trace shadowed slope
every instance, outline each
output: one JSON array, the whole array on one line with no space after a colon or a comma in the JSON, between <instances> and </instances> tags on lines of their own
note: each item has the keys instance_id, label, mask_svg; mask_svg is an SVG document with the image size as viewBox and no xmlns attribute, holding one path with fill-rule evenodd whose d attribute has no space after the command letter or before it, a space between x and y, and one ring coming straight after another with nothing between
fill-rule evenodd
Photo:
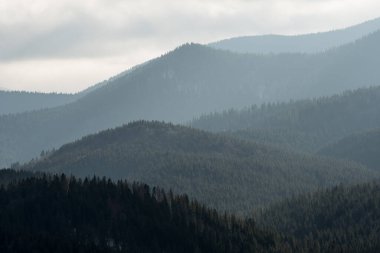
<instances>
[{"instance_id":1,"label":"shadowed slope","mask_svg":"<svg viewBox=\"0 0 380 253\"><path fill-rule=\"evenodd\" d=\"M202 202L222 210L231 211L242 214L249 213L252 209L298 193L311 191L321 187L331 186L343 182L354 182L367 180L377 175L376 173L354 164L287 152L267 146L242 141L232 138L213 134L185 127L155 122L146 122L142 121L129 124L123 127L106 131L86 137L79 141L66 145L49 155L27 165L23 169L56 173L65 173L83 177L95 175L109 177L113 179L124 179L141 181L150 184L172 189L179 193L186 193Z\"/></svg>"}]
</instances>

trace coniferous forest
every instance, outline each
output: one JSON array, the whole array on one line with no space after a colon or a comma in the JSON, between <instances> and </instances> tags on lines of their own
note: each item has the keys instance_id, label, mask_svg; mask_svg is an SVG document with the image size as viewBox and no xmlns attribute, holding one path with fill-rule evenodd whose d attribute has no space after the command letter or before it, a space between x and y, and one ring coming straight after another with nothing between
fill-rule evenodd
<instances>
[{"instance_id":1,"label":"coniferous forest","mask_svg":"<svg viewBox=\"0 0 380 253\"><path fill-rule=\"evenodd\" d=\"M163 36L153 29L153 22L140 19L130 23L123 19L138 10L140 16L156 5L142 0L144 8L130 8L134 3L108 3L98 7L100 0L85 5L85 11L71 4L56 5L59 11L49 13L50 3L45 9L41 0L40 5L29 4L23 8L0 3L0 28L0 59L0 94L0 253L75 253L79 252L122 253L380 253L380 18L349 27L318 33L294 35L266 35L235 37L205 44L185 43L167 52L157 43L150 42L155 49L143 45L145 40L136 40L127 58L133 62L140 56L150 55L150 50L161 50L161 56L148 59L117 74L111 75L94 85L71 90L67 93L55 92L53 88L61 82L71 82L69 76L53 79L58 71L79 71L92 81L103 71L125 65L116 52L125 41L110 43L112 39L122 40L132 33L145 38L152 33L167 38L168 27L189 16L178 13L162 26L166 29ZM218 15L232 15L251 1L220 1L207 11L216 25ZM12 89L26 80L32 82L44 80L31 91ZM35 18L22 25L21 16L31 17L40 11L38 18L50 25L34 24ZM300 1L289 0L278 6L285 7L292 2L298 3L284 10L306 10ZM181 37L193 28L199 20L189 19ZM92 17L93 10L103 10L115 4L119 7ZM286 28L291 31L308 23L295 19L298 26ZM52 21L64 12L63 25ZM37 92L45 83L51 83L46 92ZM178 12L178 8L162 8L161 18L167 10ZM204 6L206 0L185 7ZM218 34L216 29L206 33L213 38ZM31 77L42 74L37 81ZM132 27L124 27L123 20ZM123 34L113 34L120 29ZM261 4L268 1L252 1Z\"/></svg>"},{"instance_id":2,"label":"coniferous forest","mask_svg":"<svg viewBox=\"0 0 380 253\"><path fill-rule=\"evenodd\" d=\"M128 183L124 181L113 182L104 178L77 179L63 175L51 177L46 175L39 178L24 179L16 183L9 183L6 188L0 188L0 252L187 252L275 252L281 248L281 240L277 241L278 235L256 229L253 220L242 220L227 214L219 214L214 210L205 207L183 195L179 196L155 187L151 188L147 185L139 183Z\"/></svg>"},{"instance_id":3,"label":"coniferous forest","mask_svg":"<svg viewBox=\"0 0 380 253\"><path fill-rule=\"evenodd\" d=\"M321 190L315 193L304 195L287 200L272 206L258 215L257 222L262 227L270 228L274 231L294 237L303 241L312 241L315 245L315 252L378 252L380 249L379 237L380 215L380 185L378 181L374 181L367 183L349 187L341 185L325 190Z\"/></svg>"},{"instance_id":4,"label":"coniferous forest","mask_svg":"<svg viewBox=\"0 0 380 253\"><path fill-rule=\"evenodd\" d=\"M18 174L19 179L10 181L0 188L0 252L286 252L378 252L380 248L378 239L380 226L380 185L375 182L348 187L340 186L287 200L264 209L249 218L243 218L225 213L220 213L182 195L177 195L157 187L151 187L142 183L131 183L95 177L82 179L60 175L53 176L43 175L29 177L8 170L7 174Z\"/></svg>"},{"instance_id":5,"label":"coniferous forest","mask_svg":"<svg viewBox=\"0 0 380 253\"><path fill-rule=\"evenodd\" d=\"M44 155L20 168L28 171L72 174L81 178L95 175L108 177L115 180L126 179L139 181L173 190L178 193L184 193L221 211L227 211L245 215L251 213L254 208L258 208L290 196L311 191L345 182L347 184L367 181L380 175L378 171L370 169L356 162L337 160L329 157L307 154L300 154L261 144L246 141L233 137L211 133L182 126L159 122L137 121L121 127L85 137L78 141L65 145L56 151Z\"/></svg>"}]
</instances>

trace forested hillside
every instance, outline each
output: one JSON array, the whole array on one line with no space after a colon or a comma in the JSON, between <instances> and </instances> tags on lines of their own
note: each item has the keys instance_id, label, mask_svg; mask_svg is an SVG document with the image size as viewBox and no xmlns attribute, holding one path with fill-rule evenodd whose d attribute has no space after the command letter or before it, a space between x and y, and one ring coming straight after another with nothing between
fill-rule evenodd
<instances>
[{"instance_id":1,"label":"forested hillside","mask_svg":"<svg viewBox=\"0 0 380 253\"><path fill-rule=\"evenodd\" d=\"M258 55L241 55L222 51L195 44L185 45L122 76L111 81L105 86L99 88L73 103L60 107L36 112L0 117L0 165L6 165L18 161L26 161L38 155L40 150L53 148L91 133L101 130L118 126L131 121L141 119L150 119L180 122L187 121L198 115L231 108L239 108L268 101L286 101L293 99L321 96L341 92L347 89L373 85L380 81L380 73L377 68L380 64L380 52L378 48L380 41L380 31L355 43L321 54L311 56L296 54L258 56Z\"/></svg>"},{"instance_id":2,"label":"forested hillside","mask_svg":"<svg viewBox=\"0 0 380 253\"><path fill-rule=\"evenodd\" d=\"M380 0L349 1L329 0L293 0L151 1L62 0L0 1L0 253L380 253L380 17L370 20L380 8ZM360 20L370 21L341 29L343 23L349 25ZM239 36L206 44L224 36ZM331 31L313 33L323 28ZM284 35L271 34L274 30Z\"/></svg>"},{"instance_id":3,"label":"forested hillside","mask_svg":"<svg viewBox=\"0 0 380 253\"><path fill-rule=\"evenodd\" d=\"M11 184L5 189L0 187L0 251L4 253L25 252L131 252L153 253L166 252L200 253L247 252L286 252L281 249L289 249L282 238L269 232L259 231L250 220L244 221L228 215L220 215L215 211L192 201L186 196L177 196L170 193L165 193L161 188L151 188L144 184L122 182L114 183L108 180L95 178L80 180L62 175L60 176L27 179L17 184Z\"/></svg>"},{"instance_id":4,"label":"forested hillside","mask_svg":"<svg viewBox=\"0 0 380 253\"><path fill-rule=\"evenodd\" d=\"M213 134L185 127L162 123L141 121L129 124L123 127L86 137L79 141L65 145L58 150L26 165L22 168L26 170L43 171L54 173L65 173L83 177L95 175L109 177L116 180L123 179L139 181L173 190L178 193L186 193L200 201L218 209L230 211L240 214L248 214L255 208L298 193L313 191L321 187L333 186L342 182L349 183L368 180L379 174L358 165L347 162L338 162L334 160L282 151L271 147L238 140L234 138Z\"/></svg>"},{"instance_id":5,"label":"forested hillside","mask_svg":"<svg viewBox=\"0 0 380 253\"><path fill-rule=\"evenodd\" d=\"M10 169L0 169L0 187L8 185L10 183L14 183L21 180L28 178L34 177L38 177L42 175L42 173L27 171L21 171Z\"/></svg>"},{"instance_id":6,"label":"forested hillside","mask_svg":"<svg viewBox=\"0 0 380 253\"><path fill-rule=\"evenodd\" d=\"M198 128L215 132L226 132L244 139L252 139L264 143L268 143L303 151L315 152L326 145L334 142L348 135L366 130L380 127L380 114L378 108L380 108L380 87L374 87L366 89L361 89L353 91L348 91L340 95L309 100L295 101L286 103L268 104L264 104L261 106L253 106L249 108L241 110L230 110L223 113L216 113L203 116L191 123L191 126Z\"/></svg>"},{"instance_id":7,"label":"forested hillside","mask_svg":"<svg viewBox=\"0 0 380 253\"><path fill-rule=\"evenodd\" d=\"M273 228L277 231L287 235L292 235L301 240L310 241L314 242L314 252L343 252L347 253L356 252L371 252L375 253L380 251L380 184L377 182L349 187L343 186L338 186L328 190L324 190L314 194L310 194L295 198L275 205L262 213L257 220L259 225Z\"/></svg>"},{"instance_id":8,"label":"forested hillside","mask_svg":"<svg viewBox=\"0 0 380 253\"><path fill-rule=\"evenodd\" d=\"M355 161L364 165L370 168L380 171L380 129L370 131L351 135L340 140L338 142L323 148L318 152L319 154L338 158L343 159Z\"/></svg>"},{"instance_id":9,"label":"forested hillside","mask_svg":"<svg viewBox=\"0 0 380 253\"><path fill-rule=\"evenodd\" d=\"M213 48L234 51L232 52L247 53L265 54L274 53L316 53L325 51L335 47L338 47L348 43L351 43L369 34L380 30L380 19L375 19L364 23L343 29L325 32L310 34L289 36L277 35L250 36L231 38L208 44Z\"/></svg>"},{"instance_id":10,"label":"forested hillside","mask_svg":"<svg viewBox=\"0 0 380 253\"><path fill-rule=\"evenodd\" d=\"M298 253L369 252L377 253L380 249L379 238L380 188L378 183L365 184L348 188L342 186L312 194L302 196L276 205L254 218L241 219L227 214L221 215L184 195L175 195L160 188L140 183L128 183L124 181L113 182L104 178L78 179L61 175L25 179L20 182L11 184L6 188L0 187L0 252L145 252L149 253L170 252L208 253L239 252L246 253L255 252Z\"/></svg>"}]
</instances>

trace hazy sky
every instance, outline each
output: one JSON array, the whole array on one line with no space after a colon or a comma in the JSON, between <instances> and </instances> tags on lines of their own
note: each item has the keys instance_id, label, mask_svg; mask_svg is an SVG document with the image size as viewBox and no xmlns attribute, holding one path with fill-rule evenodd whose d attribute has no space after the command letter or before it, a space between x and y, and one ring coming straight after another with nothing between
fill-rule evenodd
<instances>
[{"instance_id":1,"label":"hazy sky","mask_svg":"<svg viewBox=\"0 0 380 253\"><path fill-rule=\"evenodd\" d=\"M295 34L322 31L345 27L371 19L380 17L380 0L374 0L162 0L0 0L0 87L15 90L75 92L108 78L132 66L160 55L186 42L195 42L204 43L235 36L275 33L282 34Z\"/></svg>"}]
</instances>

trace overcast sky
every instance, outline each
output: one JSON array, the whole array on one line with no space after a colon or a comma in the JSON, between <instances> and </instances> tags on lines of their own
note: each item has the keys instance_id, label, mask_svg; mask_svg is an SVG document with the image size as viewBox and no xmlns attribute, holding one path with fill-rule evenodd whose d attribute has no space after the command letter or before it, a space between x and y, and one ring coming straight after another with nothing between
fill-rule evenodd
<instances>
[{"instance_id":1,"label":"overcast sky","mask_svg":"<svg viewBox=\"0 0 380 253\"><path fill-rule=\"evenodd\" d=\"M266 34L296 34L323 31L345 27L375 18L380 17L380 0L374 0L0 0L0 87L13 90L76 92L147 60L158 56L186 42L194 42L205 43L235 36Z\"/></svg>"}]
</instances>

